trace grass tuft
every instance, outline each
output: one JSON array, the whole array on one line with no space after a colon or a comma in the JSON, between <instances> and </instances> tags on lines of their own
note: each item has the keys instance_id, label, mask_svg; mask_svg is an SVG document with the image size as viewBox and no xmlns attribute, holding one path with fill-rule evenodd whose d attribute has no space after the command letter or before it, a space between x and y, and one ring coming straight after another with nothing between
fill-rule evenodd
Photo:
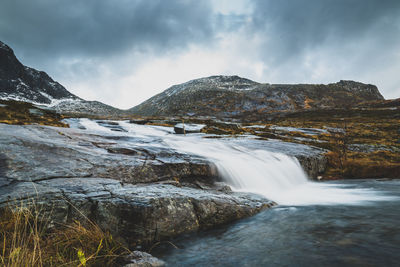
<instances>
[{"instance_id":1,"label":"grass tuft","mask_svg":"<svg viewBox=\"0 0 400 267\"><path fill-rule=\"evenodd\" d=\"M113 266L120 262L122 256L129 254L131 252L112 237L110 233L104 231L94 223L89 221L85 227L81 222L76 221L68 225L62 225L54 229L49 228L48 216L44 216L44 213L34 205L27 206L22 203L16 207L12 207L2 208L0 212L0 266L10 267L29 266Z\"/></svg>"}]
</instances>

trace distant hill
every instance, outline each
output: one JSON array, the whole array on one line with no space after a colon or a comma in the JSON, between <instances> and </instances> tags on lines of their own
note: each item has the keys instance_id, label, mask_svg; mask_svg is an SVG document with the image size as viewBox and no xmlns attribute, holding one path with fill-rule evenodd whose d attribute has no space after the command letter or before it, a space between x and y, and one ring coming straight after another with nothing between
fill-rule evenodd
<instances>
[{"instance_id":1,"label":"distant hill","mask_svg":"<svg viewBox=\"0 0 400 267\"><path fill-rule=\"evenodd\" d=\"M0 41L0 99L7 100L14 100L38 104L61 113L69 113L91 115L108 116L125 114L125 111L120 110L97 101L86 101L71 93L60 84L55 81L44 72L23 65L16 57L12 49L7 45Z\"/></svg>"},{"instance_id":2,"label":"distant hill","mask_svg":"<svg viewBox=\"0 0 400 267\"><path fill-rule=\"evenodd\" d=\"M236 76L213 76L205 78L197 79L181 84L172 86L163 92L128 110L134 114L145 116L208 116L220 118L239 118L251 114L270 114L278 112L292 112L311 109L338 108L348 107L365 102L385 100L376 86L352 81L342 81L326 85L322 84L263 84Z\"/></svg>"}]
</instances>

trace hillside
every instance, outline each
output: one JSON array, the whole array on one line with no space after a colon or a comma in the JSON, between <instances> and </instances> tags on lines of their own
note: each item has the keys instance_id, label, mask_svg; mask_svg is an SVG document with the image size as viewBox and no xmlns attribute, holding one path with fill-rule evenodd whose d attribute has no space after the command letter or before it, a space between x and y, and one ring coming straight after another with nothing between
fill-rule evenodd
<instances>
[{"instance_id":1,"label":"hillside","mask_svg":"<svg viewBox=\"0 0 400 267\"><path fill-rule=\"evenodd\" d=\"M236 76L212 76L206 78L196 79L183 84L175 85L137 106L133 107L129 111L135 114L145 116L183 116L187 115L194 116L214 116L218 118L238 118L252 114L269 114L279 112L292 112L296 111L343 107L348 107L365 102L374 101L380 101L384 99L376 86L352 81L341 81L327 85L321 84L262 84Z\"/></svg>"}]
</instances>

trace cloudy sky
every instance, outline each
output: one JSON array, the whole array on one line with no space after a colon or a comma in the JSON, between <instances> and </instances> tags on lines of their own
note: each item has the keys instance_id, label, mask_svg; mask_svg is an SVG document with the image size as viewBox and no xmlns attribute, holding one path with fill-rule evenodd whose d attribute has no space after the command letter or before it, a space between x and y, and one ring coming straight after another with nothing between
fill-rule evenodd
<instances>
[{"instance_id":1,"label":"cloudy sky","mask_svg":"<svg viewBox=\"0 0 400 267\"><path fill-rule=\"evenodd\" d=\"M400 0L118 0L0 0L0 40L11 46L22 63L46 72L73 93L88 100L97 100L121 108L130 108L173 85L197 78L213 75L239 75L259 82L278 83L328 83L346 79L376 84L386 99L400 97Z\"/></svg>"}]
</instances>

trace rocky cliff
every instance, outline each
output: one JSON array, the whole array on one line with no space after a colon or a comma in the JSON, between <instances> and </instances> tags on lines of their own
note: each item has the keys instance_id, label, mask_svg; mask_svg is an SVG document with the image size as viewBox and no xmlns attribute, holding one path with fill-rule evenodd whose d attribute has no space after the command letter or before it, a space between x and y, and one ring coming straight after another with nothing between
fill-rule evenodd
<instances>
[{"instance_id":1,"label":"rocky cliff","mask_svg":"<svg viewBox=\"0 0 400 267\"><path fill-rule=\"evenodd\" d=\"M79 98L68 91L60 84L49 77L45 72L36 70L21 64L10 47L0 41L0 97L3 98L14 99L29 102L34 102L44 104L50 104L55 100L65 99L74 100L81 100Z\"/></svg>"},{"instance_id":2,"label":"rocky cliff","mask_svg":"<svg viewBox=\"0 0 400 267\"><path fill-rule=\"evenodd\" d=\"M7 100L14 100L33 103L43 105L60 113L71 113L85 115L92 115L109 116L125 114L124 111L117 109L97 101L86 101L71 93L60 84L55 81L44 72L23 65L16 57L12 49L7 45L0 41L0 99Z\"/></svg>"},{"instance_id":3,"label":"rocky cliff","mask_svg":"<svg viewBox=\"0 0 400 267\"><path fill-rule=\"evenodd\" d=\"M368 101L384 100L376 86L352 81L342 81L326 85L320 84L262 84L236 76L212 76L206 78L196 79L183 84L175 85L130 110L133 114L152 116L188 115L193 116L214 116L220 118L240 118L249 114L270 114L276 112L290 112L310 109L341 108Z\"/></svg>"}]
</instances>

